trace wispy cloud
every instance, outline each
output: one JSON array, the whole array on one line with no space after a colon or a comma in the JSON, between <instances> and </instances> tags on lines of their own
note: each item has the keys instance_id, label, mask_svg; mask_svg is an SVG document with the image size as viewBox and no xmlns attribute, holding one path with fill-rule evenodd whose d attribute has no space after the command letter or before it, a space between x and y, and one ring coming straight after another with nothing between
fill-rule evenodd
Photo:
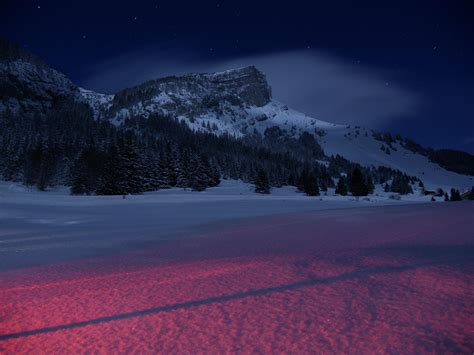
<instances>
[{"instance_id":1,"label":"wispy cloud","mask_svg":"<svg viewBox=\"0 0 474 355\"><path fill-rule=\"evenodd\" d=\"M80 84L87 88L102 92L113 92L148 80L170 75L178 75L193 72L209 72L223 70L253 64L266 73L269 82L272 87L274 98L309 115L326 121L350 124L358 124L376 128L386 127L394 121L415 115L420 108L421 100L419 95L399 85L393 73L372 68L349 62L324 52L312 50L279 52L262 55L243 57L230 60L203 60L193 53L175 49L159 50L145 50L126 54L111 59L95 67L89 72L85 74L85 78Z\"/></svg>"},{"instance_id":2,"label":"wispy cloud","mask_svg":"<svg viewBox=\"0 0 474 355\"><path fill-rule=\"evenodd\" d=\"M466 138L463 143L466 145L473 145L474 143L474 136L472 136L467 138Z\"/></svg>"}]
</instances>

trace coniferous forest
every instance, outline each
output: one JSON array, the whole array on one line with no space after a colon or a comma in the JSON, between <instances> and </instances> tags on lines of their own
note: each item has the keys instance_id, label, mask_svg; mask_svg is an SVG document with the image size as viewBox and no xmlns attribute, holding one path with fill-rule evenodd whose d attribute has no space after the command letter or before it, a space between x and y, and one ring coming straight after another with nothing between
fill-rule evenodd
<instances>
[{"instance_id":1,"label":"coniferous forest","mask_svg":"<svg viewBox=\"0 0 474 355\"><path fill-rule=\"evenodd\" d=\"M18 116L7 111L0 116L0 172L2 179L21 182L30 187L34 186L41 190L60 184L69 186L72 194L99 194L106 195L131 194L173 187L200 191L219 184L221 178L240 179L246 182L257 183L257 192L268 193L271 187L290 185L297 186L299 190L311 196L315 196L338 184L338 191L363 196L373 191L374 183L382 184L392 179L391 191L403 194L411 191L411 184L419 180L389 168L364 168L339 156L327 157L314 137L306 133L297 139L285 137L276 127L267 129L263 135L258 134L243 138L192 131L186 124L173 118L156 114L146 117L132 117L117 127L108 121L96 120L89 106L77 102L59 101L51 111L41 116Z\"/></svg>"}]
</instances>

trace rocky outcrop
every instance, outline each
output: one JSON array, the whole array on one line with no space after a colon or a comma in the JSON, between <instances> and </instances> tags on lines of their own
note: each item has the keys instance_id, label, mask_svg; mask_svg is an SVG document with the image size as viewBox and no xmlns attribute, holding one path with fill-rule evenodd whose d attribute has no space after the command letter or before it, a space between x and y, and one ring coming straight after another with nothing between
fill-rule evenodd
<instances>
[{"instance_id":1,"label":"rocky outcrop","mask_svg":"<svg viewBox=\"0 0 474 355\"><path fill-rule=\"evenodd\" d=\"M125 89L115 94L110 108L104 111L105 115L111 117L122 114L126 110L132 115L143 114L145 115L157 111L178 116L182 115L193 116L201 115L210 110L220 113L230 107L239 107L250 106L261 107L269 103L271 99L271 90L263 73L253 66L211 74L192 74L178 77L174 76L149 81L135 87Z\"/></svg>"},{"instance_id":2,"label":"rocky outcrop","mask_svg":"<svg viewBox=\"0 0 474 355\"><path fill-rule=\"evenodd\" d=\"M39 59L24 49L17 45L4 41L0 41L0 112L7 110L17 113L24 114L40 114L45 113L58 101L65 98L79 98L79 89L63 74L49 67Z\"/></svg>"},{"instance_id":3,"label":"rocky outcrop","mask_svg":"<svg viewBox=\"0 0 474 355\"><path fill-rule=\"evenodd\" d=\"M215 85L218 90L227 91L232 93L239 97L245 105L261 107L265 105L271 101L271 89L267 82L265 75L254 66L249 66L243 68L207 75L211 83Z\"/></svg>"}]
</instances>

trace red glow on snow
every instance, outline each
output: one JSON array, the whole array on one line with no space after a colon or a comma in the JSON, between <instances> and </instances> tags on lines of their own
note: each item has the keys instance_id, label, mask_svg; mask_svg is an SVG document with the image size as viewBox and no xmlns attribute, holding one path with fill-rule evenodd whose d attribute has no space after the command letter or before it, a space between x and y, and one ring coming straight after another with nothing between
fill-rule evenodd
<instances>
[{"instance_id":1,"label":"red glow on snow","mask_svg":"<svg viewBox=\"0 0 474 355\"><path fill-rule=\"evenodd\" d=\"M336 235L344 225L325 225L310 231L304 222L300 227L283 223L278 227L276 219L263 226L259 222L242 230L223 230L198 238L178 241L152 249L4 272L1 276L0 351L8 353L135 352L282 352L303 353L326 352L404 353L437 352L470 353L474 348L474 278L472 253L463 254L467 239L456 240L446 233L448 245L442 243L442 237L427 227L424 233L409 235L409 248L397 231L347 236ZM311 217L303 216L300 221L308 221ZM416 248L418 240L423 248Z\"/></svg>"}]
</instances>

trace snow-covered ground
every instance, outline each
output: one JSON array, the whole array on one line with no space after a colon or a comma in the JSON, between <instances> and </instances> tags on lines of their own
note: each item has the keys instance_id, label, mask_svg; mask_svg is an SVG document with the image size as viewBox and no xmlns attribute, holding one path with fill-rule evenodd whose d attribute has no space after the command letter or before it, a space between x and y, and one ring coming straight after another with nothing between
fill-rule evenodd
<instances>
[{"instance_id":1,"label":"snow-covered ground","mask_svg":"<svg viewBox=\"0 0 474 355\"><path fill-rule=\"evenodd\" d=\"M258 194L254 192L254 185L236 180L222 180L219 186L210 188L200 193L189 189L175 188L159 190L138 195L117 196L71 196L68 187L60 187L50 188L45 192L39 191L35 188L30 189L22 184L0 181L0 201L4 204L8 204L81 206L105 205L156 204L176 203L176 204L208 202L239 202L245 205L247 202L252 204L256 203L253 208L246 207L242 212L247 213L266 214L257 203L268 204L270 208L277 202L303 202L301 206L308 204L315 209L339 208L375 205L425 202L429 202L431 197L422 195L421 190L414 186L415 192L412 194L401 196L399 201L388 198L397 194L384 192L382 186L378 185L372 195L357 199L351 196L341 196L335 194L334 188L330 188L327 192L321 191L321 196L309 197L297 191L296 187L288 186L277 188L272 188L271 194L267 195ZM282 213L286 212L286 207L282 206ZM276 212L272 210L270 214Z\"/></svg>"},{"instance_id":2,"label":"snow-covered ground","mask_svg":"<svg viewBox=\"0 0 474 355\"><path fill-rule=\"evenodd\" d=\"M0 352L7 354L28 353L380 353L472 353L474 349L474 236L471 229L474 204L470 202L420 204L404 201L322 201L296 194L289 189L276 190L274 195L262 196L251 193L248 185L227 181L222 188L211 189L204 194L172 190L130 197L72 197L60 189L45 193L29 192L3 183L0 210Z\"/></svg>"},{"instance_id":3,"label":"snow-covered ground","mask_svg":"<svg viewBox=\"0 0 474 355\"><path fill-rule=\"evenodd\" d=\"M210 224L238 223L239 219L270 215L282 215L292 213L301 213L331 209L407 204L429 202L430 198L416 194L405 196L399 201L389 199L379 186L377 193L381 195L357 199L349 196L344 197L335 195L333 190L327 191L327 196L309 197L297 192L294 187L274 188L269 196L253 193L253 185L231 180L223 180L220 186L201 192L179 189L162 190L141 195L117 196L70 196L68 188L57 188L44 192L29 189L22 185L0 181L0 270L12 267L40 262L45 258L50 261L103 253L113 251L124 246L139 246L148 243L188 237ZM42 253L47 248L50 253Z\"/></svg>"}]
</instances>

